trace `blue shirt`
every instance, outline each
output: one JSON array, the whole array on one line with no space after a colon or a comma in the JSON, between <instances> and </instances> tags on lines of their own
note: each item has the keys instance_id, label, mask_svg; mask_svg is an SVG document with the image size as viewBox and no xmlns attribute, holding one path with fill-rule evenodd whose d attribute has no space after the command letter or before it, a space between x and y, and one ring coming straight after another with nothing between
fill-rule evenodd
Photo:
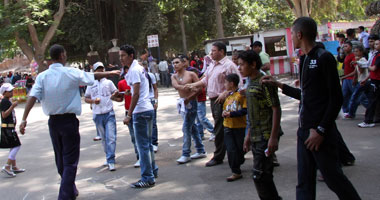
<instances>
[{"instance_id":1,"label":"blue shirt","mask_svg":"<svg viewBox=\"0 0 380 200\"><path fill-rule=\"evenodd\" d=\"M50 65L48 70L45 71L38 75L31 91L29 95L35 97L41 101L42 106L43 110L46 115L53 115L69 113L73 113L77 115L81 115L81 99L79 91L79 85L93 85L94 81L94 74L92 73L82 71L78 69L74 68L63 67L63 65L59 63L55 63Z\"/></svg>"}]
</instances>

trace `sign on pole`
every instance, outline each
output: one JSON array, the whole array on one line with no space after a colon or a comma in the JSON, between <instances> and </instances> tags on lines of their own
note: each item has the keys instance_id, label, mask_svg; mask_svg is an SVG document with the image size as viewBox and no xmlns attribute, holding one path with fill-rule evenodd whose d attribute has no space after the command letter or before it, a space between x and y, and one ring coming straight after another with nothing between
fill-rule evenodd
<instances>
[{"instance_id":1,"label":"sign on pole","mask_svg":"<svg viewBox=\"0 0 380 200\"><path fill-rule=\"evenodd\" d=\"M158 35L149 35L147 36L148 44L148 48L159 47L159 44Z\"/></svg>"}]
</instances>

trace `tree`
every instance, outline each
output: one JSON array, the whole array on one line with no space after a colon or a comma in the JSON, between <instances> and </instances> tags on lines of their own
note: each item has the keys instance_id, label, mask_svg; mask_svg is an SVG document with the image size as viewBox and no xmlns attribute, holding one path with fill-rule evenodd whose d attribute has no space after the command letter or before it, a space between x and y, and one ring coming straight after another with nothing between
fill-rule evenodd
<instances>
[{"instance_id":1,"label":"tree","mask_svg":"<svg viewBox=\"0 0 380 200\"><path fill-rule=\"evenodd\" d=\"M223 38L224 36L224 31L223 27L222 14L221 9L220 0L214 0L215 8L216 17L217 31L217 38Z\"/></svg>"},{"instance_id":2,"label":"tree","mask_svg":"<svg viewBox=\"0 0 380 200\"><path fill-rule=\"evenodd\" d=\"M313 0L286 0L293 12L297 19L298 18L304 16L310 16L312 10Z\"/></svg>"},{"instance_id":3,"label":"tree","mask_svg":"<svg viewBox=\"0 0 380 200\"><path fill-rule=\"evenodd\" d=\"M55 34L65 12L65 0L59 0L59 4L58 11L53 15L51 10L47 7L55 5L51 4L50 5L48 0L41 0L37 1L29 0L24 0L11 1L5 0L2 9L4 21L3 25L4 33L9 35L6 37L13 37L16 41L17 44L30 61L35 60L39 66L39 72L44 71L47 67L44 63L46 50ZM53 16L53 18L49 17Z\"/></svg>"}]
</instances>

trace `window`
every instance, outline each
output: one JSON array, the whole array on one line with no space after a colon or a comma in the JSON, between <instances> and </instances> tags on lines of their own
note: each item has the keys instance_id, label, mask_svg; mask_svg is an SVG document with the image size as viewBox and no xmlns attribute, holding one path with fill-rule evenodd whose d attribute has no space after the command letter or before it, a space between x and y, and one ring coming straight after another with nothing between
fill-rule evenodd
<instances>
[{"instance_id":1,"label":"window","mask_svg":"<svg viewBox=\"0 0 380 200\"><path fill-rule=\"evenodd\" d=\"M266 53L267 53L271 56L269 57L283 56L287 56L287 52L285 36L275 36L273 37L266 37L264 38Z\"/></svg>"}]
</instances>

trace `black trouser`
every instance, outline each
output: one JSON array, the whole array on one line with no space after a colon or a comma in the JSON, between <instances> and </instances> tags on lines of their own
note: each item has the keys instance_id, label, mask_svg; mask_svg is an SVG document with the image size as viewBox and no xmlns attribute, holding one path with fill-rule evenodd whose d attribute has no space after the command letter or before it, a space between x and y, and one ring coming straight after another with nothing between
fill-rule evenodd
<instances>
[{"instance_id":1,"label":"black trouser","mask_svg":"<svg viewBox=\"0 0 380 200\"><path fill-rule=\"evenodd\" d=\"M273 160L273 154L266 158L265 151L267 148L268 141L264 140L263 141L257 142L252 143L252 151L254 159L253 162L253 169L252 176L256 189L261 200L279 200L282 198L278 194L276 187L273 180L273 167L274 169Z\"/></svg>"},{"instance_id":2,"label":"black trouser","mask_svg":"<svg viewBox=\"0 0 380 200\"><path fill-rule=\"evenodd\" d=\"M340 162L344 164L348 162L356 161L355 160L355 158L353 154L351 153L343 139L343 138L339 130L337 130L337 134L338 154Z\"/></svg>"},{"instance_id":3,"label":"black trouser","mask_svg":"<svg viewBox=\"0 0 380 200\"><path fill-rule=\"evenodd\" d=\"M325 182L330 189L337 194L340 200L359 200L360 198L352 184L344 174L341 168L338 153L338 131L335 123L333 127L326 131L326 135L318 151L309 151L304 143L309 136L309 130L299 128L297 134L297 157L298 179L298 183L296 189L297 200L316 200L316 172L317 166L323 177Z\"/></svg>"},{"instance_id":4,"label":"black trouser","mask_svg":"<svg viewBox=\"0 0 380 200\"><path fill-rule=\"evenodd\" d=\"M229 128L225 127L224 130L224 142L226 146L229 165L233 173L237 174L241 174L241 170L240 167L241 165L244 161L244 154L243 147L245 135L245 128Z\"/></svg>"},{"instance_id":5,"label":"black trouser","mask_svg":"<svg viewBox=\"0 0 380 200\"><path fill-rule=\"evenodd\" d=\"M370 87L369 85L366 89L366 93L368 98L369 104L368 108L366 110L365 114L365 118L364 122L367 123L373 123L374 117L376 112L376 108L377 104L380 100L380 80L371 80L370 83Z\"/></svg>"},{"instance_id":6,"label":"black trouser","mask_svg":"<svg viewBox=\"0 0 380 200\"><path fill-rule=\"evenodd\" d=\"M58 199L60 200L75 199L77 192L75 181L77 170L78 160L79 162L80 146L79 122L75 114L66 114L62 115L51 115L48 122L50 135L54 150L57 169L61 177L61 182L59 194Z\"/></svg>"},{"instance_id":7,"label":"black trouser","mask_svg":"<svg viewBox=\"0 0 380 200\"><path fill-rule=\"evenodd\" d=\"M226 148L224 142L224 130L222 113L223 111L223 104L216 103L216 97L215 99L211 99L211 108L212 114L214 121L214 127L215 141L214 139L215 149L213 159L216 161L223 161L225 156L226 150Z\"/></svg>"}]
</instances>

